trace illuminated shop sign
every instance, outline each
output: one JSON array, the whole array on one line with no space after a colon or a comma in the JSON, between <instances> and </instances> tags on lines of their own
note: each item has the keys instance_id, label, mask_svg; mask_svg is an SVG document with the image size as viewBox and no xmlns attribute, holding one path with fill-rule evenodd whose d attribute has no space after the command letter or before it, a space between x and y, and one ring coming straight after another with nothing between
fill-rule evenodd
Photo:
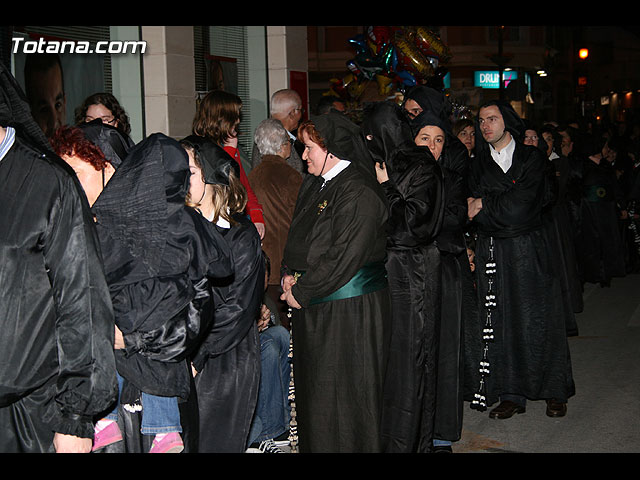
<instances>
[{"instance_id":1,"label":"illuminated shop sign","mask_svg":"<svg viewBox=\"0 0 640 480\"><path fill-rule=\"evenodd\" d=\"M489 89L499 89L499 71L474 71L474 86ZM517 71L503 71L503 79L505 88L509 83L509 82L518 78L518 74Z\"/></svg>"}]
</instances>

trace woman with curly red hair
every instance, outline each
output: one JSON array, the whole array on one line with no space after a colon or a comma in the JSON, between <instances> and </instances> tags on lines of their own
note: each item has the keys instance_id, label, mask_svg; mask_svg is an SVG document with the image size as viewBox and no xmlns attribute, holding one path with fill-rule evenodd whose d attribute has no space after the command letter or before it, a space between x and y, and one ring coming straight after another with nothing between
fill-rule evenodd
<instances>
[{"instance_id":1,"label":"woman with curly red hair","mask_svg":"<svg viewBox=\"0 0 640 480\"><path fill-rule=\"evenodd\" d=\"M115 169L98 146L87 139L81 128L64 126L57 130L51 139L51 143L54 150L74 171L84 190L91 207L115 171Z\"/></svg>"}]
</instances>

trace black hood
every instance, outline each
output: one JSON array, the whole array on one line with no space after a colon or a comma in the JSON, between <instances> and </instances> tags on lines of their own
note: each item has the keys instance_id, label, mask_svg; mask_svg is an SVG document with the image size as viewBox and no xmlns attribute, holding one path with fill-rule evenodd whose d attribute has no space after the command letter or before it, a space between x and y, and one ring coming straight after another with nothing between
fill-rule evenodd
<instances>
[{"instance_id":1,"label":"black hood","mask_svg":"<svg viewBox=\"0 0 640 480\"><path fill-rule=\"evenodd\" d=\"M521 142L523 138L525 129L525 123L513 108L509 102L501 100L493 100L482 105L479 110L486 107L494 105L498 107L502 115L505 126L505 130L509 132L516 142ZM476 127L476 149L481 150L488 149L488 144L482 135L479 125L479 116L477 116L475 121Z\"/></svg>"},{"instance_id":2,"label":"black hood","mask_svg":"<svg viewBox=\"0 0 640 480\"><path fill-rule=\"evenodd\" d=\"M311 119L315 127L323 139L328 152L341 159L353 161L353 158L356 153L356 141L359 134L358 127L343 114L335 112L330 112L326 114L312 117Z\"/></svg>"},{"instance_id":3,"label":"black hood","mask_svg":"<svg viewBox=\"0 0 640 480\"><path fill-rule=\"evenodd\" d=\"M78 124L78 126L84 133L87 139L99 147L113 167L118 168L128 153L133 148L134 143L129 136L120 131L116 128L109 125L104 124L99 118L90 122Z\"/></svg>"},{"instance_id":4,"label":"black hood","mask_svg":"<svg viewBox=\"0 0 640 480\"><path fill-rule=\"evenodd\" d=\"M358 126L342 113L333 111L322 115L312 116L311 120L324 142L327 151L340 159L349 161L362 172L375 178L375 172L374 167L361 135L361 131Z\"/></svg>"},{"instance_id":5,"label":"black hood","mask_svg":"<svg viewBox=\"0 0 640 480\"><path fill-rule=\"evenodd\" d=\"M430 111L424 111L410 121L414 139L422 128L429 125L440 127L443 131L445 135L445 142L440 160L438 160L440 165L465 177L467 173L469 160L467 149L465 145L452 133L449 122L442 119Z\"/></svg>"},{"instance_id":6,"label":"black hood","mask_svg":"<svg viewBox=\"0 0 640 480\"><path fill-rule=\"evenodd\" d=\"M429 111L438 117L447 124L449 124L449 118L452 111L452 107L446 96L440 91L424 85L419 85L412 88L405 94L404 103L410 98L420 105L423 111Z\"/></svg>"},{"instance_id":7,"label":"black hood","mask_svg":"<svg viewBox=\"0 0 640 480\"><path fill-rule=\"evenodd\" d=\"M410 149L415 147L408 118L402 111L401 107L394 103L388 102L378 102L365 107L361 129L368 149L374 161L379 163L384 162L390 167L396 151Z\"/></svg>"},{"instance_id":8,"label":"black hood","mask_svg":"<svg viewBox=\"0 0 640 480\"><path fill-rule=\"evenodd\" d=\"M422 128L429 125L432 126L436 126L441 128L447 136L451 136L451 132L449 123L433 112L428 110L425 110L409 122L411 127L412 135L414 139Z\"/></svg>"},{"instance_id":9,"label":"black hood","mask_svg":"<svg viewBox=\"0 0 640 480\"><path fill-rule=\"evenodd\" d=\"M213 141L204 137L195 135L190 135L182 140L181 143L192 148L198 156L199 162L201 166L204 182L208 184L214 184L229 185L229 174L232 170L238 180L240 177L240 168L237 162L221 147Z\"/></svg>"},{"instance_id":10,"label":"black hood","mask_svg":"<svg viewBox=\"0 0 640 480\"><path fill-rule=\"evenodd\" d=\"M168 225L176 215L183 215L189 184L190 172L187 153L179 143L163 134L157 133L150 136L133 147L109 181L92 207L99 227L107 230L112 240L128 250L133 258L140 258L150 276L155 275L159 269L168 235Z\"/></svg>"}]
</instances>

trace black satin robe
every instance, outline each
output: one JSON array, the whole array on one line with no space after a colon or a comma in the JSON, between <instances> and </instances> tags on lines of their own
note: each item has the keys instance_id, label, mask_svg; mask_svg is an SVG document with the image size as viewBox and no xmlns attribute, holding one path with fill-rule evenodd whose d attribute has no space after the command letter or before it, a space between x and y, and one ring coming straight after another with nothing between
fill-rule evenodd
<instances>
[{"instance_id":1,"label":"black satin robe","mask_svg":"<svg viewBox=\"0 0 640 480\"><path fill-rule=\"evenodd\" d=\"M199 411L199 440L198 451L202 453L242 453L246 449L251 423L257 402L260 376L260 349L257 324L265 286L265 267L261 251L260 239L254 225L246 216L235 216L237 224L229 228L216 227L231 249L234 262L234 272L232 277L215 282L213 286L213 298L215 306L212 325L206 337L193 356L192 362L197 372L195 380Z\"/></svg>"},{"instance_id":2,"label":"black satin robe","mask_svg":"<svg viewBox=\"0 0 640 480\"><path fill-rule=\"evenodd\" d=\"M430 451L432 446L437 383L436 378L442 291L440 253L434 241L441 227L444 213L444 181L441 169L426 148L415 147L395 154L388 161L389 181L382 183L389 202L390 210L387 247L387 267L393 311L393 322L390 353L384 392L384 405L382 427L384 451L388 453L410 453Z\"/></svg>"},{"instance_id":3,"label":"black satin robe","mask_svg":"<svg viewBox=\"0 0 640 480\"><path fill-rule=\"evenodd\" d=\"M477 309L466 300L474 292L464 235L464 230L467 223L467 173L470 160L466 147L453 135L447 134L442 154L438 162L443 172L444 184L444 209L442 225L434 242L441 256L441 300L438 351L436 405L434 427L434 438L442 440L457 441L461 437L463 417L464 353L464 327L477 327L478 323Z\"/></svg>"},{"instance_id":4,"label":"black satin robe","mask_svg":"<svg viewBox=\"0 0 640 480\"><path fill-rule=\"evenodd\" d=\"M575 235L576 231L568 201L568 183L571 167L569 159L563 156L552 160L550 164L550 174L557 190L553 203L543 211L543 220L551 235L557 239L557 259L556 263L558 274L561 280L567 307L566 322L568 336L578 336L578 327L575 314L581 312L584 306L582 291L582 284L580 279L575 249Z\"/></svg>"},{"instance_id":5,"label":"black satin robe","mask_svg":"<svg viewBox=\"0 0 640 480\"><path fill-rule=\"evenodd\" d=\"M329 452L380 452L380 422L383 380L386 368L391 317L388 287L356 297L311 304L312 298L322 298L334 292L347 283L366 264L384 261L388 211L383 192L371 174L365 173L354 162L334 178L320 191L321 179L310 175L305 178L300 190L283 257L284 272L304 272L292 289L293 296L303 308L294 311L291 324L293 340L293 364L298 435L300 452L324 453Z\"/></svg>"},{"instance_id":6,"label":"black satin robe","mask_svg":"<svg viewBox=\"0 0 640 480\"><path fill-rule=\"evenodd\" d=\"M177 142L161 134L153 134L130 151L92 207L104 258L105 271L113 305L116 324L123 333L126 349L115 351L117 370L126 381L120 395L120 404L138 404L140 392L161 396L179 397L182 409L194 413L193 408L181 404L194 401L191 369L188 357L202 340L212 321L213 307L211 284L212 279L229 277L233 264L229 248L218 232L199 214L184 204L190 174L186 152ZM147 446L136 428L140 421L120 407L125 443L107 447L106 451L148 451ZM192 451L197 445L192 441L193 430L197 428L197 418L182 416L185 451Z\"/></svg>"},{"instance_id":7,"label":"black satin robe","mask_svg":"<svg viewBox=\"0 0 640 480\"><path fill-rule=\"evenodd\" d=\"M618 203L623 201L623 196L611 164L604 159L598 164L587 158L578 163L571 181L580 189L579 197L574 201L578 215L578 234L576 238L576 251L581 278L583 282L608 284L613 277L623 277L626 273L622 240L620 235Z\"/></svg>"},{"instance_id":8,"label":"black satin robe","mask_svg":"<svg viewBox=\"0 0 640 480\"><path fill-rule=\"evenodd\" d=\"M114 332L113 314L93 223L83 191L72 170L59 157L25 145L17 134L14 145L0 162L0 277L2 291L0 298L1 324L0 348L0 452L53 452L52 440L55 432L93 439L93 417L104 412L115 400L117 393L113 350Z\"/></svg>"},{"instance_id":9,"label":"black satin robe","mask_svg":"<svg viewBox=\"0 0 640 480\"><path fill-rule=\"evenodd\" d=\"M549 196L546 167L548 161L537 148L517 143L511 167L505 174L487 152L480 152L471 164L469 179L470 194L475 198L482 198L483 208L474 219L478 234L476 246L476 267L478 300L481 314L484 319L487 288L486 265L488 261L490 237L495 240L496 300L497 306L492 315L494 338L488 345L489 373L487 380L487 405L495 404L501 394L518 394L530 399L556 399L564 402L575 393L567 338L561 285L553 264L551 239L542 230L541 210ZM481 352L468 352L479 367ZM479 386L479 374L476 369L475 377L468 380ZM482 338L482 331L477 331L477 337Z\"/></svg>"}]
</instances>

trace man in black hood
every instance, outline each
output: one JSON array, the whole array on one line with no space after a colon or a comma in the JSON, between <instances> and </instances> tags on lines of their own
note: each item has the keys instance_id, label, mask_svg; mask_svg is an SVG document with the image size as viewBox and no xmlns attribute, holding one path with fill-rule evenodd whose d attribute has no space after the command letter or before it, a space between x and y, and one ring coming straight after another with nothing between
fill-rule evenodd
<instances>
[{"instance_id":1,"label":"man in black hood","mask_svg":"<svg viewBox=\"0 0 640 480\"><path fill-rule=\"evenodd\" d=\"M561 283L555 272L551 253L553 246L543 228L542 211L551 198L546 169L547 159L539 149L516 140L524 131L522 121L510 105L498 101L482 106L478 115L477 156L470 166L469 184L468 215L477 228L476 256L478 301L485 323L483 332L477 332L482 344L475 353L479 377L471 380L480 386L471 402L471 407L481 410L499 400L500 404L489 413L491 418L507 418L526 411L526 400L547 400L547 415L554 417L565 416L567 399L575 393L566 333Z\"/></svg>"}]
</instances>

